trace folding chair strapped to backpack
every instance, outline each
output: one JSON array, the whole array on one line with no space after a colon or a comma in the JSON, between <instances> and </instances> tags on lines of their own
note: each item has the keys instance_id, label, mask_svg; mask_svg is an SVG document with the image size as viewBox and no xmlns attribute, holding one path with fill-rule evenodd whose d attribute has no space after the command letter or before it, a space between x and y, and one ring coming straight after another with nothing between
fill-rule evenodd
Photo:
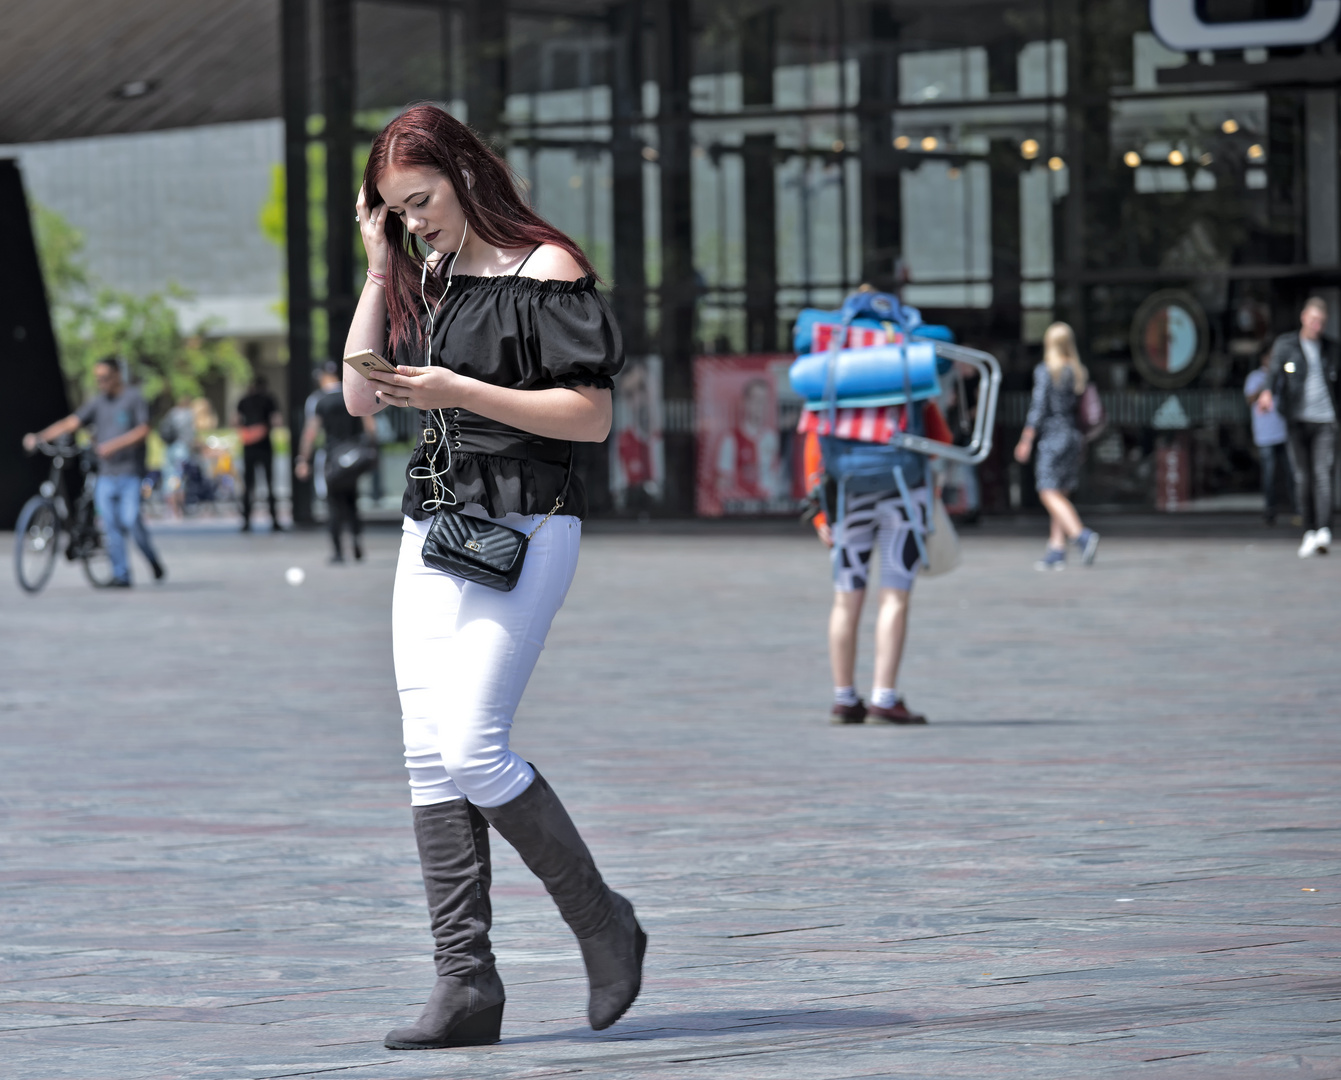
<instances>
[{"instance_id":1,"label":"folding chair strapped to backpack","mask_svg":"<svg viewBox=\"0 0 1341 1080\"><path fill-rule=\"evenodd\" d=\"M800 356L790 369L793 389L805 399L807 410L827 412L828 426L818 435L826 473L836 488L835 507L823 506L835 528L843 521L849 496L890 490L891 480L898 491L923 562L927 560L924 536L933 529L928 506L921 521L916 520L911 490L926 483L927 457L933 456L977 465L989 455L1001 375L999 364L990 354L943 341L919 337L921 314L892 295L865 291L849 295L841 308L839 329L830 334L828 351ZM923 403L941 396L940 375L950 370L956 360L971 365L982 374L971 442L963 447L937 442L925 437ZM838 410L902 404L904 420L885 444L838 437ZM846 349L851 326L857 320L875 320L898 331L902 343Z\"/></svg>"}]
</instances>

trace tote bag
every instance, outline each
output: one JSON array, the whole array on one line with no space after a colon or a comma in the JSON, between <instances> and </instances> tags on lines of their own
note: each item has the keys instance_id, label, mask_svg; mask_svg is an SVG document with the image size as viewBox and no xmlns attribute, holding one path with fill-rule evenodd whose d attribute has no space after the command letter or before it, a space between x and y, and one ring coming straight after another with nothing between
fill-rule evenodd
<instances>
[{"instance_id":1,"label":"tote bag","mask_svg":"<svg viewBox=\"0 0 1341 1080\"><path fill-rule=\"evenodd\" d=\"M938 496L934 501L932 516L934 530L926 535L925 540L927 555L927 564L923 571L926 576L936 576L947 573L956 568L961 560L961 551L960 540L942 500Z\"/></svg>"}]
</instances>

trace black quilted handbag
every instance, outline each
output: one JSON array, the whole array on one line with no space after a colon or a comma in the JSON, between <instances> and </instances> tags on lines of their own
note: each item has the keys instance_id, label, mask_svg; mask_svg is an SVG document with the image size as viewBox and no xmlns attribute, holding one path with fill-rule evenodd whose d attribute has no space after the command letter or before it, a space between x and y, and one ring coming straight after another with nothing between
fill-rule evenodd
<instances>
[{"instance_id":1,"label":"black quilted handbag","mask_svg":"<svg viewBox=\"0 0 1341 1080\"><path fill-rule=\"evenodd\" d=\"M427 565L473 582L502 591L512 591L520 577L529 540L563 506L572 467L571 460L564 487L548 514L527 535L492 521L441 509L436 514L422 548L422 561Z\"/></svg>"}]
</instances>

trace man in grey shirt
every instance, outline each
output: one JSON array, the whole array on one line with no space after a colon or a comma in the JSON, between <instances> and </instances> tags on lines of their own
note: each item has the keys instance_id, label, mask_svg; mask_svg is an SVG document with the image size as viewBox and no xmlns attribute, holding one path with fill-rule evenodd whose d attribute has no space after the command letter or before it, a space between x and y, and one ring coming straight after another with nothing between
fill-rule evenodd
<instances>
[{"instance_id":1,"label":"man in grey shirt","mask_svg":"<svg viewBox=\"0 0 1341 1080\"><path fill-rule=\"evenodd\" d=\"M1337 399L1338 359L1336 345L1321 336L1327 320L1327 303L1319 297L1309 298L1300 314L1300 331L1279 335L1273 347L1269 375L1270 388L1259 397L1259 407L1270 409L1274 403L1287 425L1290 458L1296 484L1296 492L1306 531L1298 553L1301 558L1327 553L1331 545L1332 484L1337 428Z\"/></svg>"},{"instance_id":2,"label":"man in grey shirt","mask_svg":"<svg viewBox=\"0 0 1341 1080\"><path fill-rule=\"evenodd\" d=\"M37 433L24 435L24 447L30 450L40 441L49 441L66 436L85 426L92 427L100 467L95 489L95 505L106 529L107 548L113 567L113 587L131 587L131 578L125 538L130 534L147 560L157 581L166 574L141 516L141 481L144 471L144 445L149 429L147 405L137 388L124 385L116 359L108 357L94 365L98 392L74 413Z\"/></svg>"}]
</instances>

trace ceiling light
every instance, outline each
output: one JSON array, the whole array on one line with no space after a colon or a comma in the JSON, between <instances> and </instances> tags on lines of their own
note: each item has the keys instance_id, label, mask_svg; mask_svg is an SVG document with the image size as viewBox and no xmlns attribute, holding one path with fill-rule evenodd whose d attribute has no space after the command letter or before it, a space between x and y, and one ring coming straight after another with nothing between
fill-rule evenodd
<instances>
[{"instance_id":1,"label":"ceiling light","mask_svg":"<svg viewBox=\"0 0 1341 1080\"><path fill-rule=\"evenodd\" d=\"M839 139L832 142L832 150L834 154L842 153L845 148L845 144L843 140Z\"/></svg>"},{"instance_id":2,"label":"ceiling light","mask_svg":"<svg viewBox=\"0 0 1341 1080\"><path fill-rule=\"evenodd\" d=\"M1232 135L1239 130L1239 125L1237 121L1231 118L1224 121L1221 125L1221 129L1223 133Z\"/></svg>"},{"instance_id":3,"label":"ceiling light","mask_svg":"<svg viewBox=\"0 0 1341 1080\"><path fill-rule=\"evenodd\" d=\"M893 144L896 149L903 150L908 149L911 144L911 139L905 135L900 135L894 139Z\"/></svg>"},{"instance_id":4,"label":"ceiling light","mask_svg":"<svg viewBox=\"0 0 1341 1080\"><path fill-rule=\"evenodd\" d=\"M641 156L648 162L655 162L659 159L659 154L656 148L649 146L644 146L641 152Z\"/></svg>"},{"instance_id":5,"label":"ceiling light","mask_svg":"<svg viewBox=\"0 0 1341 1080\"><path fill-rule=\"evenodd\" d=\"M1065 166L1064 160L1058 156L1053 156L1048 161L1048 168L1055 172L1062 170Z\"/></svg>"},{"instance_id":6,"label":"ceiling light","mask_svg":"<svg viewBox=\"0 0 1341 1080\"><path fill-rule=\"evenodd\" d=\"M939 144L937 138L933 136L927 136L922 139L920 144L922 149L929 152L936 150Z\"/></svg>"},{"instance_id":7,"label":"ceiling light","mask_svg":"<svg viewBox=\"0 0 1341 1080\"><path fill-rule=\"evenodd\" d=\"M1265 158L1265 152L1263 148L1260 144L1253 144L1248 148L1247 155L1248 159L1255 162L1259 162Z\"/></svg>"},{"instance_id":8,"label":"ceiling light","mask_svg":"<svg viewBox=\"0 0 1341 1080\"><path fill-rule=\"evenodd\" d=\"M1176 149L1169 152L1167 159L1170 165L1177 166L1183 165L1186 159L1184 154L1180 151Z\"/></svg>"},{"instance_id":9,"label":"ceiling light","mask_svg":"<svg viewBox=\"0 0 1341 1080\"><path fill-rule=\"evenodd\" d=\"M1037 157L1040 147L1038 141L1033 139L1026 139L1020 145L1020 152L1023 157L1028 160L1032 160Z\"/></svg>"},{"instance_id":10,"label":"ceiling light","mask_svg":"<svg viewBox=\"0 0 1341 1080\"><path fill-rule=\"evenodd\" d=\"M123 84L113 91L111 96L125 100L132 100L146 96L156 90L159 84L157 80L134 80Z\"/></svg>"},{"instance_id":11,"label":"ceiling light","mask_svg":"<svg viewBox=\"0 0 1341 1080\"><path fill-rule=\"evenodd\" d=\"M1199 159L1200 164L1204 166L1209 166L1213 160L1213 155L1208 152L1202 154Z\"/></svg>"},{"instance_id":12,"label":"ceiling light","mask_svg":"<svg viewBox=\"0 0 1341 1080\"><path fill-rule=\"evenodd\" d=\"M1130 167L1135 168L1141 164L1141 157L1139 153L1133 150L1125 153L1123 157L1124 163Z\"/></svg>"}]
</instances>

